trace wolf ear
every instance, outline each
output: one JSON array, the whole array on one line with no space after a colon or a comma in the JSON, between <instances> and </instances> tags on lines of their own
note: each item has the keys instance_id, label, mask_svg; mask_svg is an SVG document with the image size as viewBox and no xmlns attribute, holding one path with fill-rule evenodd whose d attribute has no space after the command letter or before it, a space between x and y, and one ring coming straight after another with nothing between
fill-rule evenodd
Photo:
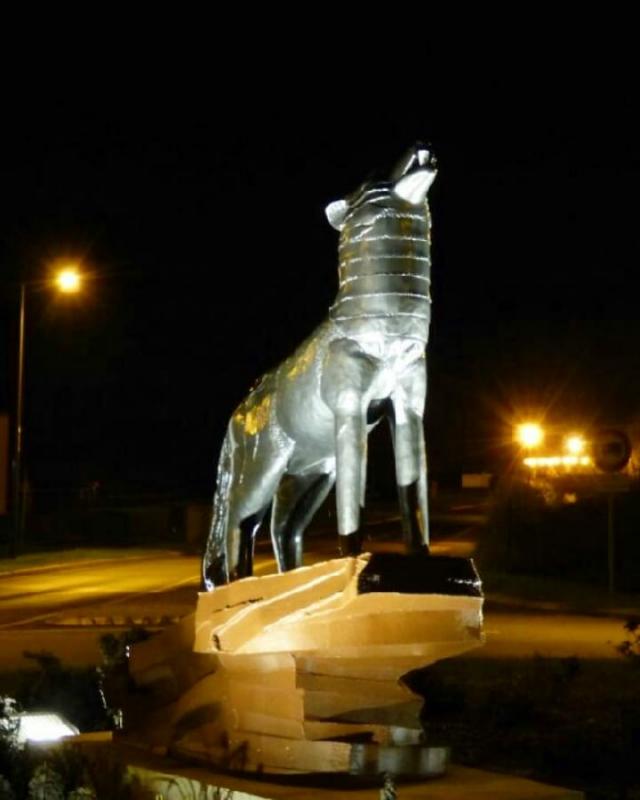
<instances>
[{"instance_id":1,"label":"wolf ear","mask_svg":"<svg viewBox=\"0 0 640 800\"><path fill-rule=\"evenodd\" d=\"M343 199L329 203L326 207L325 210L326 217L333 228L339 231L343 229L349 206L347 201Z\"/></svg>"},{"instance_id":2,"label":"wolf ear","mask_svg":"<svg viewBox=\"0 0 640 800\"><path fill-rule=\"evenodd\" d=\"M424 202L429 188L435 176L435 172L427 169L420 169L406 175L398 180L393 190L396 195L413 205L418 205Z\"/></svg>"}]
</instances>

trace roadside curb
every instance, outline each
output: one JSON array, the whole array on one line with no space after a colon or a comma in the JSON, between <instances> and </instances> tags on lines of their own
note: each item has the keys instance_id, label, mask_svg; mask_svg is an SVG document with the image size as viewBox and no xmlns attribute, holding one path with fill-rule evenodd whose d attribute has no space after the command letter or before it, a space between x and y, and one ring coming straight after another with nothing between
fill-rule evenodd
<instances>
[{"instance_id":1,"label":"roadside curb","mask_svg":"<svg viewBox=\"0 0 640 800\"><path fill-rule=\"evenodd\" d=\"M115 615L86 615L45 620L48 627L54 628L58 627L63 628L71 627L76 628L86 627L97 628L122 628L143 627L162 628L177 623L182 619L178 616L162 615L152 616L148 615L140 616Z\"/></svg>"}]
</instances>

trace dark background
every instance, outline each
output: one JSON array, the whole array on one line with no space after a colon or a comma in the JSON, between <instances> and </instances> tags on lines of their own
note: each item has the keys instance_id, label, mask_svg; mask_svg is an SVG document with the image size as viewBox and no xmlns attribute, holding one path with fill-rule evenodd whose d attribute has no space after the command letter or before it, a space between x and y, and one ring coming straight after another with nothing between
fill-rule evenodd
<instances>
[{"instance_id":1,"label":"dark background","mask_svg":"<svg viewBox=\"0 0 640 800\"><path fill-rule=\"evenodd\" d=\"M282 359L324 316L337 288L337 235L324 219L325 204L353 190L372 169L389 165L418 138L432 143L441 167L430 196L433 219L433 318L429 351L428 443L433 474L494 467L505 451L510 423L530 412L583 424L621 423L635 418L640 404L637 272L640 253L637 192L640 169L633 46L610 40L607 58L589 42L514 42L501 50L461 42L420 49L415 66L371 48L330 60L333 44L302 63L299 52L277 65L273 50L245 49L225 56L194 29L180 35L181 53L160 44L123 66L115 39L104 70L90 40L58 69L50 57L36 72L7 83L0 143L0 409L14 404L19 281L40 281L58 257L79 259L90 278L82 295L64 299L37 283L30 285L27 301L25 460L32 485L43 491L100 481L130 495L157 492L207 497L212 491L217 453L228 417L256 377Z\"/></svg>"}]
</instances>

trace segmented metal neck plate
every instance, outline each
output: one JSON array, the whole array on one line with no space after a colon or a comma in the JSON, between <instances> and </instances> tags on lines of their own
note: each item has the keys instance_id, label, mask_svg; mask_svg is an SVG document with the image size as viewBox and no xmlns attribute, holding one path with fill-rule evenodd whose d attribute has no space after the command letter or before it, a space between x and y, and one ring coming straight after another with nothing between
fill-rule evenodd
<instances>
[{"instance_id":1,"label":"segmented metal neck plate","mask_svg":"<svg viewBox=\"0 0 640 800\"><path fill-rule=\"evenodd\" d=\"M430 234L429 213L426 203L416 207L404 201L393 192L393 183L385 183L360 189L350 200L339 247L339 292L329 314L336 321L343 321L376 317L409 316L428 323L430 315Z\"/></svg>"}]
</instances>

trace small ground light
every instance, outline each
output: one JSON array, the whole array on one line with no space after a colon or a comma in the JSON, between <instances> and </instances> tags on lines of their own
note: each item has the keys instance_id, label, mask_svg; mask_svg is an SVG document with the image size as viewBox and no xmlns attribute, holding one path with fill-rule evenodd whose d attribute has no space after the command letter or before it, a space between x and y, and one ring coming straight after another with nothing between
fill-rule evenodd
<instances>
[{"instance_id":1,"label":"small ground light","mask_svg":"<svg viewBox=\"0 0 640 800\"><path fill-rule=\"evenodd\" d=\"M17 715L18 725L17 737L19 742L46 742L55 741L65 737L78 735L79 730L58 714L51 712L34 712Z\"/></svg>"},{"instance_id":2,"label":"small ground light","mask_svg":"<svg viewBox=\"0 0 640 800\"><path fill-rule=\"evenodd\" d=\"M585 448L585 440L580 434L572 434L565 439L565 448L567 452L573 455L578 455L583 453Z\"/></svg>"},{"instance_id":3,"label":"small ground light","mask_svg":"<svg viewBox=\"0 0 640 800\"><path fill-rule=\"evenodd\" d=\"M538 423L525 423L517 426L515 437L517 442L525 448L532 448L536 447L542 443L544 436L543 428Z\"/></svg>"},{"instance_id":4,"label":"small ground light","mask_svg":"<svg viewBox=\"0 0 640 800\"><path fill-rule=\"evenodd\" d=\"M69 267L60 271L57 275L55 280L57 287L61 292L68 293L75 293L80 290L81 278L80 274L75 267Z\"/></svg>"}]
</instances>

